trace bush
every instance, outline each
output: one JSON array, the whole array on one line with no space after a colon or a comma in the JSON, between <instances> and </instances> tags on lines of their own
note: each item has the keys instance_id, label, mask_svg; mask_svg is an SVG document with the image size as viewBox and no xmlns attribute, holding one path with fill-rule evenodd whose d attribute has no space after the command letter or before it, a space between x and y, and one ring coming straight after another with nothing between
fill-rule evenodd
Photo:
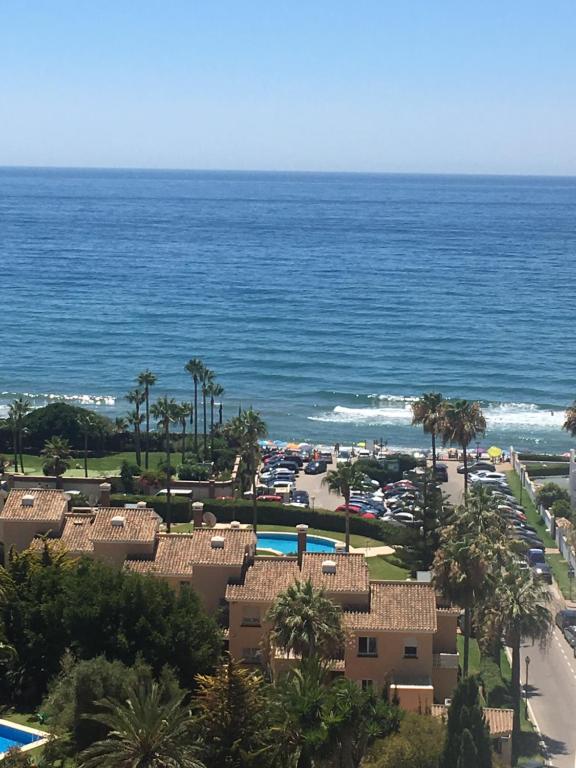
<instances>
[{"instance_id":1,"label":"bush","mask_svg":"<svg viewBox=\"0 0 576 768\"><path fill-rule=\"evenodd\" d=\"M543 487L539 489L536 496L538 504L540 504L549 510L553 503L560 500L571 501L567 490L554 483L546 483Z\"/></svg>"},{"instance_id":2,"label":"bush","mask_svg":"<svg viewBox=\"0 0 576 768\"><path fill-rule=\"evenodd\" d=\"M527 465L527 471L530 477L566 476L567 477L569 473L569 464L565 463L564 464L554 463L547 464L543 463L536 463L532 465Z\"/></svg>"},{"instance_id":3,"label":"bush","mask_svg":"<svg viewBox=\"0 0 576 768\"><path fill-rule=\"evenodd\" d=\"M564 499L559 499L552 503L550 508L550 512L557 518L563 517L564 518L571 519L572 515L572 510L570 502Z\"/></svg>"},{"instance_id":4,"label":"bush","mask_svg":"<svg viewBox=\"0 0 576 768\"><path fill-rule=\"evenodd\" d=\"M561 455L538 454L536 453L520 453L518 457L521 462L569 462L569 458Z\"/></svg>"},{"instance_id":5,"label":"bush","mask_svg":"<svg viewBox=\"0 0 576 768\"><path fill-rule=\"evenodd\" d=\"M45 442L55 436L59 436L67 440L73 448L82 449L84 445L84 435L81 425L81 418L88 416L94 425L93 436L89 438L91 451L97 444L101 450L105 441L111 436L113 429L111 420L101 415L87 409L61 402L48 405L34 410L25 417L24 426L28 433L25 439L27 445L38 451L43 447Z\"/></svg>"},{"instance_id":6,"label":"bush","mask_svg":"<svg viewBox=\"0 0 576 768\"><path fill-rule=\"evenodd\" d=\"M198 481L209 480L211 473L209 467L204 465L192 464L184 464L179 466L177 471L179 480L194 480Z\"/></svg>"},{"instance_id":7,"label":"bush","mask_svg":"<svg viewBox=\"0 0 576 768\"><path fill-rule=\"evenodd\" d=\"M345 532L345 514L319 509L313 511L309 509L300 509L270 502L261 502L258 506L258 524L268 524L292 526L303 523L315 528L330 531ZM378 520L365 519L351 515L350 520L351 533L365 536L394 545L407 545L413 543L419 535L412 529L391 526ZM204 504L204 511L211 511L216 517L218 522L226 523L236 520L242 523L252 523L252 502L244 500L205 499ZM122 506L126 503L133 503L143 500L162 517L166 517L166 501L164 497L128 496L113 495L110 502L114 506ZM191 518L189 501L181 497L173 497L171 504L172 523L180 523L189 522Z\"/></svg>"},{"instance_id":8,"label":"bush","mask_svg":"<svg viewBox=\"0 0 576 768\"><path fill-rule=\"evenodd\" d=\"M446 727L441 719L429 715L412 713L405 713L400 726L399 732L391 735L384 740L376 742L365 762L366 768L435 768L439 767L445 736Z\"/></svg>"}]
</instances>

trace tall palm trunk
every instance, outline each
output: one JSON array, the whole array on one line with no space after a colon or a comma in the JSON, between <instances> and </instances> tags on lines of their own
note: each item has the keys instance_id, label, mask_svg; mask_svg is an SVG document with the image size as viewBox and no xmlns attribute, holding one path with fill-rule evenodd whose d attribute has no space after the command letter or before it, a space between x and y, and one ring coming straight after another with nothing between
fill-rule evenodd
<instances>
[{"instance_id":1,"label":"tall palm trunk","mask_svg":"<svg viewBox=\"0 0 576 768\"><path fill-rule=\"evenodd\" d=\"M23 458L23 430L24 429L20 428L19 433L19 444L20 464L20 468L23 475L25 472Z\"/></svg>"},{"instance_id":2,"label":"tall palm trunk","mask_svg":"<svg viewBox=\"0 0 576 768\"><path fill-rule=\"evenodd\" d=\"M166 484L167 492L166 515L166 522L167 532L171 533L171 482L170 459L170 443L169 422L165 428L166 454L166 461L167 465L166 470Z\"/></svg>"},{"instance_id":3,"label":"tall palm trunk","mask_svg":"<svg viewBox=\"0 0 576 768\"><path fill-rule=\"evenodd\" d=\"M18 441L18 434L16 428L13 431L13 442L14 464L14 470L17 474L19 470L19 464Z\"/></svg>"},{"instance_id":4,"label":"tall palm trunk","mask_svg":"<svg viewBox=\"0 0 576 768\"><path fill-rule=\"evenodd\" d=\"M205 462L207 455L207 402L206 393L203 388L203 442L204 452L203 459Z\"/></svg>"},{"instance_id":5,"label":"tall palm trunk","mask_svg":"<svg viewBox=\"0 0 576 768\"><path fill-rule=\"evenodd\" d=\"M468 491L468 468L467 449L467 445L464 445L464 455L463 459L464 469L464 500L466 503Z\"/></svg>"},{"instance_id":6,"label":"tall palm trunk","mask_svg":"<svg viewBox=\"0 0 576 768\"><path fill-rule=\"evenodd\" d=\"M182 425L182 438L181 455L183 464L185 460L186 448L186 418L183 418L181 423Z\"/></svg>"},{"instance_id":7,"label":"tall palm trunk","mask_svg":"<svg viewBox=\"0 0 576 768\"><path fill-rule=\"evenodd\" d=\"M223 422L223 405L221 401L219 404L219 425L222 426Z\"/></svg>"},{"instance_id":8,"label":"tall palm trunk","mask_svg":"<svg viewBox=\"0 0 576 768\"><path fill-rule=\"evenodd\" d=\"M141 451L141 438L140 425L135 423L135 438L134 436L136 459L137 466L141 466L141 458L142 460Z\"/></svg>"},{"instance_id":9,"label":"tall palm trunk","mask_svg":"<svg viewBox=\"0 0 576 768\"><path fill-rule=\"evenodd\" d=\"M198 390L198 382L197 377L194 377L194 408L193 412L194 416L194 447L196 455L198 454Z\"/></svg>"},{"instance_id":10,"label":"tall palm trunk","mask_svg":"<svg viewBox=\"0 0 576 768\"><path fill-rule=\"evenodd\" d=\"M464 641L463 676L465 679L468 675L469 667L469 650L471 630L471 611L470 607L466 607L464 611Z\"/></svg>"},{"instance_id":11,"label":"tall palm trunk","mask_svg":"<svg viewBox=\"0 0 576 768\"><path fill-rule=\"evenodd\" d=\"M256 477L256 471L254 458L252 457L250 460L251 484L252 486L252 501L253 523L253 527L254 533L257 533L258 516L257 507L257 496L256 492L257 488Z\"/></svg>"},{"instance_id":12,"label":"tall palm trunk","mask_svg":"<svg viewBox=\"0 0 576 768\"><path fill-rule=\"evenodd\" d=\"M214 398L215 397L211 396L210 401L210 437L211 435L210 447L211 461L215 457L213 456L214 452Z\"/></svg>"},{"instance_id":13,"label":"tall palm trunk","mask_svg":"<svg viewBox=\"0 0 576 768\"><path fill-rule=\"evenodd\" d=\"M345 506L345 550L348 554L350 550L350 512L349 507L350 495L349 491L344 494Z\"/></svg>"},{"instance_id":14,"label":"tall palm trunk","mask_svg":"<svg viewBox=\"0 0 576 768\"><path fill-rule=\"evenodd\" d=\"M150 384L146 383L145 388L145 403L146 425L146 433L145 456L145 468L148 469L149 467L149 458L150 436L150 425L149 402L149 385Z\"/></svg>"},{"instance_id":15,"label":"tall palm trunk","mask_svg":"<svg viewBox=\"0 0 576 768\"><path fill-rule=\"evenodd\" d=\"M432 449L432 463L434 479L436 479L436 433L433 429L431 433Z\"/></svg>"},{"instance_id":16,"label":"tall palm trunk","mask_svg":"<svg viewBox=\"0 0 576 768\"><path fill-rule=\"evenodd\" d=\"M521 638L519 633L514 632L510 640L510 644L512 652L511 675L511 686L513 709L512 753L512 764L515 765L518 757L521 720L520 711L521 703L520 656L520 650Z\"/></svg>"},{"instance_id":17,"label":"tall palm trunk","mask_svg":"<svg viewBox=\"0 0 576 768\"><path fill-rule=\"evenodd\" d=\"M86 479L88 476L88 433L86 430L84 433L84 475Z\"/></svg>"}]
</instances>

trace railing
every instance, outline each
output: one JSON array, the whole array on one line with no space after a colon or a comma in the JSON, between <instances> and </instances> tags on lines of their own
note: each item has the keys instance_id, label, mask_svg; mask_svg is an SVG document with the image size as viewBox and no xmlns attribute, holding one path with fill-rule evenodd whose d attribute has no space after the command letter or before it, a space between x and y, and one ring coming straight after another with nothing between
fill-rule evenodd
<instances>
[{"instance_id":1,"label":"railing","mask_svg":"<svg viewBox=\"0 0 576 768\"><path fill-rule=\"evenodd\" d=\"M433 668L454 669L458 669L459 663L459 655L456 653L437 653L433 655Z\"/></svg>"}]
</instances>

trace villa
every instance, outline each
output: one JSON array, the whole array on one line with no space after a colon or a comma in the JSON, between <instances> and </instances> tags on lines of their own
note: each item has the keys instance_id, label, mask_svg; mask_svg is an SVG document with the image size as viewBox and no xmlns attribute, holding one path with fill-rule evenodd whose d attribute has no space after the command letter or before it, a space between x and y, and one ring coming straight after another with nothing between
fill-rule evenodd
<instances>
[{"instance_id":1,"label":"villa","mask_svg":"<svg viewBox=\"0 0 576 768\"><path fill-rule=\"evenodd\" d=\"M434 703L445 704L457 683L458 661L456 642L458 609L444 603L428 582L370 580L364 554L337 552L327 554L307 552L307 525L297 525L297 556L256 557L256 533L235 522L224 528L198 528L187 534L165 534L160 517L143 502L131 508L109 507L109 487L102 488L101 505L84 511L69 509L70 499L62 490L23 489L11 490L0 514L0 535L5 555L12 549L58 547L73 557L88 556L135 573L150 574L166 580L175 589L194 588L208 612L216 613L227 629L230 654L250 664L267 664L275 675L296 661L270 645L267 612L281 592L298 580L309 580L341 608L346 641L341 654L329 663L334 675L342 674L366 688L387 689L408 710L430 712Z\"/></svg>"}]
</instances>

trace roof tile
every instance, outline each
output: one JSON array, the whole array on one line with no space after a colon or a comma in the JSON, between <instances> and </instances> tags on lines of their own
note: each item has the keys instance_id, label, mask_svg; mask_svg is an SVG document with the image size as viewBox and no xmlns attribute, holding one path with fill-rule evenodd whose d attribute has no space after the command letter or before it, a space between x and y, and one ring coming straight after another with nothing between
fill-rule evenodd
<instances>
[{"instance_id":1,"label":"roof tile","mask_svg":"<svg viewBox=\"0 0 576 768\"><path fill-rule=\"evenodd\" d=\"M0 516L4 520L61 522L68 507L68 500L62 490L48 489L12 489L9 493ZM34 500L32 506L23 506L23 496L31 496Z\"/></svg>"},{"instance_id":2,"label":"roof tile","mask_svg":"<svg viewBox=\"0 0 576 768\"><path fill-rule=\"evenodd\" d=\"M346 611L343 615L343 623L345 628L356 630L433 632L437 630L436 611L436 598L433 586L425 583L411 582L371 582L370 587L370 610L366 612Z\"/></svg>"}]
</instances>

